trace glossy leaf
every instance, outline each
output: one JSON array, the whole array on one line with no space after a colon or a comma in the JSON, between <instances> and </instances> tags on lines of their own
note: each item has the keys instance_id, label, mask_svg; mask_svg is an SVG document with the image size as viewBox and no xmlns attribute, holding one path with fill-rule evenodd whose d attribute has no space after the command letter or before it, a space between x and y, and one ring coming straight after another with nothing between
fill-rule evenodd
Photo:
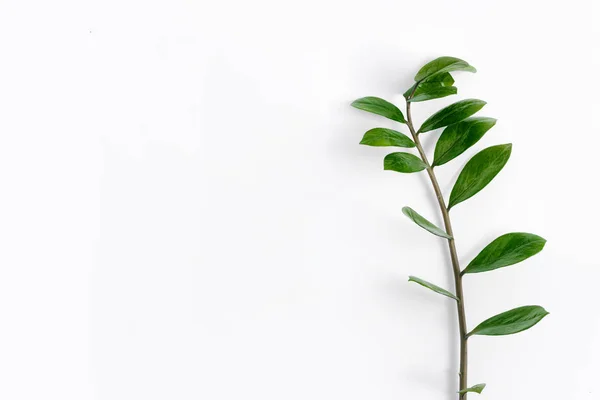
<instances>
[{"instance_id":1,"label":"glossy leaf","mask_svg":"<svg viewBox=\"0 0 600 400\"><path fill-rule=\"evenodd\" d=\"M479 152L468 161L459 176L451 192L448 209L468 199L477 193L490 183L491 180L497 175L507 162L511 154L512 144L503 144L489 147Z\"/></svg>"},{"instance_id":2,"label":"glossy leaf","mask_svg":"<svg viewBox=\"0 0 600 400\"><path fill-rule=\"evenodd\" d=\"M486 102L481 100L473 99L467 99L452 104L435 113L424 122L418 132L426 132L460 122L474 114L485 106Z\"/></svg>"},{"instance_id":3,"label":"glossy leaf","mask_svg":"<svg viewBox=\"0 0 600 400\"><path fill-rule=\"evenodd\" d=\"M404 97L410 102L417 102L440 98L455 94L457 93L457 88L453 86L454 80L449 73L442 73L420 82L415 83L411 88L404 93Z\"/></svg>"},{"instance_id":4,"label":"glossy leaf","mask_svg":"<svg viewBox=\"0 0 600 400\"><path fill-rule=\"evenodd\" d=\"M422 89L417 92L412 98L407 101L412 102L418 102L441 98L457 94L457 88L453 86L447 87L433 86L429 85L425 85Z\"/></svg>"},{"instance_id":5,"label":"glossy leaf","mask_svg":"<svg viewBox=\"0 0 600 400\"><path fill-rule=\"evenodd\" d=\"M417 277L411 276L409 276L409 280L427 288L435 292L443 295L453 299L459 301L459 300L455 295L448 291L436 285L421 279Z\"/></svg>"},{"instance_id":6,"label":"glossy leaf","mask_svg":"<svg viewBox=\"0 0 600 400\"><path fill-rule=\"evenodd\" d=\"M387 155L384 159L384 170L391 170L404 173L409 173L422 171L424 169L428 167L421 159L416 156L412 154L401 152L395 152Z\"/></svg>"},{"instance_id":7,"label":"glossy leaf","mask_svg":"<svg viewBox=\"0 0 600 400\"><path fill-rule=\"evenodd\" d=\"M444 230L438 227L423 217L415 211L409 207L403 207L402 212L419 226L433 234L437 236L444 237L442 238L452 239L452 236L448 235Z\"/></svg>"},{"instance_id":8,"label":"glossy leaf","mask_svg":"<svg viewBox=\"0 0 600 400\"><path fill-rule=\"evenodd\" d=\"M497 315L488 319L477 326L468 336L475 335L485 335L494 336L514 334L531 328L549 314L545 309L539 306L523 306Z\"/></svg>"},{"instance_id":9,"label":"glossy leaf","mask_svg":"<svg viewBox=\"0 0 600 400\"><path fill-rule=\"evenodd\" d=\"M360 144L372 146L392 146L410 148L415 147L415 143L408 137L400 132L391 129L383 128L375 128L366 132Z\"/></svg>"},{"instance_id":10,"label":"glossy leaf","mask_svg":"<svg viewBox=\"0 0 600 400\"><path fill-rule=\"evenodd\" d=\"M365 97L356 100L351 104L353 107L376 114L380 115L392 120L403 123L406 123L404 116L400 110L393 104L387 101L380 98L374 97Z\"/></svg>"},{"instance_id":11,"label":"glossy leaf","mask_svg":"<svg viewBox=\"0 0 600 400\"><path fill-rule=\"evenodd\" d=\"M490 129L495 125L496 119L484 117L473 117L451 125L445 128L437 142L435 149L433 166L437 166L445 164L461 154L473 145Z\"/></svg>"},{"instance_id":12,"label":"glossy leaf","mask_svg":"<svg viewBox=\"0 0 600 400\"><path fill-rule=\"evenodd\" d=\"M418 72L415 78L417 82L429 77L446 72L461 71L476 72L476 69L463 60L453 57L444 56L431 61L423 66Z\"/></svg>"},{"instance_id":13,"label":"glossy leaf","mask_svg":"<svg viewBox=\"0 0 600 400\"><path fill-rule=\"evenodd\" d=\"M469 264L462 273L478 273L492 270L512 265L520 262L540 252L544 247L546 240L539 236L528 233L509 233L499 237L486 246Z\"/></svg>"},{"instance_id":14,"label":"glossy leaf","mask_svg":"<svg viewBox=\"0 0 600 400\"><path fill-rule=\"evenodd\" d=\"M484 383L482 384L478 384L466 389L462 390L457 393L461 394L468 393L468 392L472 392L476 393L481 394L484 389L486 386L486 384Z\"/></svg>"}]
</instances>

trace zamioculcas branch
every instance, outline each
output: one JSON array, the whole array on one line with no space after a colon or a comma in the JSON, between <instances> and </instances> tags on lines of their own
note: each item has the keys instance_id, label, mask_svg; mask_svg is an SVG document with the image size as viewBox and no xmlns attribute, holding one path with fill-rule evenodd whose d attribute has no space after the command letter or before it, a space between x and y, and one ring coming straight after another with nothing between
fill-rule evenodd
<instances>
[{"instance_id":1,"label":"zamioculcas branch","mask_svg":"<svg viewBox=\"0 0 600 400\"><path fill-rule=\"evenodd\" d=\"M475 68L464 61L453 57L440 57L426 64L417 72L414 85L404 93L406 104L406 115L392 103L376 97L365 97L352 102L353 107L376 114L406 125L412 138L396 130L384 128L375 128L367 131L360 143L371 146L391 146L416 149L418 155L406 152L393 152L384 158L384 169L405 173L415 173L425 170L429 177L444 223L443 230L409 207L403 207L402 212L421 228L447 241L455 285L453 293L423 279L411 276L409 280L456 301L457 308L460 344L458 400L465 400L469 392L481 393L486 384L468 385L468 339L474 335L509 335L528 329L537 323L549 313L540 306L523 306L499 314L484 321L471 330L467 329L463 283L463 275L490 271L518 263L540 252L545 244L545 240L537 235L519 232L502 235L487 245L462 271L459 263L449 210L476 194L489 184L505 165L510 157L512 144L495 145L484 149L471 158L461 171L446 203L435 173L434 168L443 166L459 156L476 143L497 121L491 117L471 117L486 105L485 101L474 99L461 100L440 110L426 119L417 130L412 120L411 107L413 103L431 100L457 94L451 72L460 71L476 72ZM444 128L436 144L431 164L421 144L419 135L440 128Z\"/></svg>"}]
</instances>

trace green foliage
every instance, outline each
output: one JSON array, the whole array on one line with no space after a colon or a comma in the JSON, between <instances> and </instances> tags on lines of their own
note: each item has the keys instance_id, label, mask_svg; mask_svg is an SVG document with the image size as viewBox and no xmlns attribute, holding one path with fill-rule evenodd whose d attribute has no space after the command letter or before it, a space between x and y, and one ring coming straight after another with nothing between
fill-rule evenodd
<instances>
[{"instance_id":1,"label":"green foliage","mask_svg":"<svg viewBox=\"0 0 600 400\"><path fill-rule=\"evenodd\" d=\"M475 335L484 335L493 336L508 335L518 333L528 329L532 327L542 320L545 316L549 314L543 307L537 306L522 306L497 315L488 319L481 323L474 329L470 332L468 336Z\"/></svg>"},{"instance_id":2,"label":"green foliage","mask_svg":"<svg viewBox=\"0 0 600 400\"><path fill-rule=\"evenodd\" d=\"M391 129L383 128L373 128L365 133L360 143L360 144L372 146L392 146L410 148L415 147L415 143L405 135L400 132Z\"/></svg>"},{"instance_id":3,"label":"green foliage","mask_svg":"<svg viewBox=\"0 0 600 400\"><path fill-rule=\"evenodd\" d=\"M476 143L485 133L495 125L497 119L482 117L472 117L451 125L445 128L437 142L435 149L433 166L440 166L452 160L460 155L465 151Z\"/></svg>"},{"instance_id":4,"label":"green foliage","mask_svg":"<svg viewBox=\"0 0 600 400\"><path fill-rule=\"evenodd\" d=\"M433 234L445 238L450 239L453 237L448 235L444 230L438 227L423 217L415 211L409 207L403 207L402 211L406 216L412 220L419 226Z\"/></svg>"},{"instance_id":5,"label":"green foliage","mask_svg":"<svg viewBox=\"0 0 600 400\"><path fill-rule=\"evenodd\" d=\"M459 391L458 393L462 394L465 393L472 392L476 393L481 394L484 389L486 386L485 382L481 384L478 384L466 389Z\"/></svg>"},{"instance_id":6,"label":"green foliage","mask_svg":"<svg viewBox=\"0 0 600 400\"><path fill-rule=\"evenodd\" d=\"M407 173L419 172L428 167L420 158L412 154L408 153L400 152L395 152L387 155L384 159L384 170L390 170L398 172Z\"/></svg>"},{"instance_id":7,"label":"green foliage","mask_svg":"<svg viewBox=\"0 0 600 400\"><path fill-rule=\"evenodd\" d=\"M498 145L486 148L478 153L469 160L461 172L451 192L448 209L468 199L476 194L491 182L492 179L497 175L507 162L511 154L512 144L505 144L503 145Z\"/></svg>"},{"instance_id":8,"label":"green foliage","mask_svg":"<svg viewBox=\"0 0 600 400\"><path fill-rule=\"evenodd\" d=\"M455 295L448 291L436 285L421 279L417 277L411 276L410 275L409 280L427 288L435 292L443 295L458 301L459 300Z\"/></svg>"},{"instance_id":9,"label":"green foliage","mask_svg":"<svg viewBox=\"0 0 600 400\"><path fill-rule=\"evenodd\" d=\"M385 128L375 128L365 133L361 143L371 146L390 146L416 148L418 155L405 152L398 152L386 155L383 169L406 173L426 170L444 221L444 229L438 227L409 207L402 208L402 212L420 227L431 233L447 240L455 283L455 294L449 291L417 277L410 276L409 280L440 294L456 300L458 304L459 335L461 343L461 350L459 400L465 400L468 393L481 393L486 385L481 383L467 388L467 340L474 335L485 335L492 336L513 334L531 328L549 313L541 306L523 306L505 312L485 320L468 333L462 287L464 275L485 272L516 264L540 252L545 245L546 240L534 234L517 232L503 235L488 244L461 272L449 212L451 208L475 195L489 184L508 162L512 149L512 144L504 144L488 147L480 151L469 160L461 171L451 191L447 205L435 172L476 144L497 123L494 118L472 116L487 104L483 100L471 99L462 100L442 108L424 121L420 129L416 130L411 118L411 108L419 102L446 97L458 93L451 72L459 71L476 72L475 68L463 60L452 57L440 57L424 65L415 76L415 82L404 94L406 102L406 116L393 104L375 97L367 97L356 100L351 106L406 124L412 136L412 140L400 132ZM431 165L420 141L420 133L431 131L439 128L445 128L436 143L433 160Z\"/></svg>"},{"instance_id":10,"label":"green foliage","mask_svg":"<svg viewBox=\"0 0 600 400\"><path fill-rule=\"evenodd\" d=\"M355 108L366 111L383 116L389 119L402 123L406 123L403 113L394 105L383 99L375 97L366 97L355 100L351 105Z\"/></svg>"},{"instance_id":11,"label":"green foliage","mask_svg":"<svg viewBox=\"0 0 600 400\"><path fill-rule=\"evenodd\" d=\"M462 273L478 273L492 270L512 265L520 262L540 252L544 247L546 240L536 235L528 233L509 233L499 237L486 246L469 264Z\"/></svg>"},{"instance_id":12,"label":"green foliage","mask_svg":"<svg viewBox=\"0 0 600 400\"><path fill-rule=\"evenodd\" d=\"M424 65L419 71L415 77L415 81L421 81L429 77L446 72L461 71L476 72L476 69L463 60L453 57L446 57L440 57Z\"/></svg>"},{"instance_id":13,"label":"green foliage","mask_svg":"<svg viewBox=\"0 0 600 400\"><path fill-rule=\"evenodd\" d=\"M421 133L433 130L459 122L471 116L485 106L486 102L481 100L473 99L467 99L452 104L440 110L427 119L422 125L418 132Z\"/></svg>"}]
</instances>

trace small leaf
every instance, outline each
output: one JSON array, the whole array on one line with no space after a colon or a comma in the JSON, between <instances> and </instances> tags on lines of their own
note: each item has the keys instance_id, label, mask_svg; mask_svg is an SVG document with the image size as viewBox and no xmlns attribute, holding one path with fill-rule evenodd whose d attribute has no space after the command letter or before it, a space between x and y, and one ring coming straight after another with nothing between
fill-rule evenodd
<instances>
[{"instance_id":1,"label":"small leaf","mask_svg":"<svg viewBox=\"0 0 600 400\"><path fill-rule=\"evenodd\" d=\"M441 74L436 75L421 82L418 82L411 86L404 94L404 98L408 100L409 97L413 97L418 96L421 92L425 91L429 91L436 88L451 87L454 83L454 78L448 73L446 72Z\"/></svg>"},{"instance_id":2,"label":"small leaf","mask_svg":"<svg viewBox=\"0 0 600 400\"><path fill-rule=\"evenodd\" d=\"M485 335L494 336L514 334L531 328L549 314L545 309L539 306L525 306L513 309L497 315L488 319L477 326L468 336L475 335Z\"/></svg>"},{"instance_id":3,"label":"small leaf","mask_svg":"<svg viewBox=\"0 0 600 400\"><path fill-rule=\"evenodd\" d=\"M528 233L509 233L499 237L486 246L469 264L462 273L478 273L492 270L512 265L520 262L540 252L544 247L546 240L539 236Z\"/></svg>"},{"instance_id":4,"label":"small leaf","mask_svg":"<svg viewBox=\"0 0 600 400\"><path fill-rule=\"evenodd\" d=\"M447 87L440 86L436 85L424 85L423 89L420 87L418 91L413 97L408 100L408 102L418 102L441 98L456 94L457 94L457 88L453 86Z\"/></svg>"},{"instance_id":5,"label":"small leaf","mask_svg":"<svg viewBox=\"0 0 600 400\"><path fill-rule=\"evenodd\" d=\"M422 171L424 169L428 167L421 159L416 156L412 154L401 152L395 152L387 155L384 159L384 170L391 170L404 173L409 173Z\"/></svg>"},{"instance_id":6,"label":"small leaf","mask_svg":"<svg viewBox=\"0 0 600 400\"><path fill-rule=\"evenodd\" d=\"M448 235L445 231L435 225L423 217L415 211L409 207L403 207L402 211L406 216L412 220L419 226L433 234L437 236L444 237L442 238L452 239L452 236Z\"/></svg>"},{"instance_id":7,"label":"small leaf","mask_svg":"<svg viewBox=\"0 0 600 400\"><path fill-rule=\"evenodd\" d=\"M511 154L512 144L504 144L489 147L479 152L468 161L459 176L451 192L448 209L468 199L477 193L490 183L491 180L497 175L507 162Z\"/></svg>"},{"instance_id":8,"label":"small leaf","mask_svg":"<svg viewBox=\"0 0 600 400\"><path fill-rule=\"evenodd\" d=\"M459 301L459 300L455 295L448 291L438 286L414 276L409 276L409 281L415 282L433 291L438 293L456 300Z\"/></svg>"},{"instance_id":9,"label":"small leaf","mask_svg":"<svg viewBox=\"0 0 600 400\"><path fill-rule=\"evenodd\" d=\"M445 128L437 142L435 149L433 166L440 166L452 160L461 154L474 144L490 129L495 125L496 120L492 118L480 117L473 117L451 125Z\"/></svg>"},{"instance_id":10,"label":"small leaf","mask_svg":"<svg viewBox=\"0 0 600 400\"><path fill-rule=\"evenodd\" d=\"M462 390L457 393L461 394L468 393L468 392L472 392L476 393L481 394L484 389L486 386L486 384L484 383L482 384L478 384L466 389Z\"/></svg>"},{"instance_id":11,"label":"small leaf","mask_svg":"<svg viewBox=\"0 0 600 400\"><path fill-rule=\"evenodd\" d=\"M417 82L429 77L446 72L457 71L461 71L476 72L476 69L463 60L453 57L443 56L445 57L440 57L424 65L419 71L415 77L415 81Z\"/></svg>"},{"instance_id":12,"label":"small leaf","mask_svg":"<svg viewBox=\"0 0 600 400\"><path fill-rule=\"evenodd\" d=\"M375 128L366 132L360 144L372 146L393 146L409 148L415 147L415 143L405 135L395 130L384 128Z\"/></svg>"},{"instance_id":13,"label":"small leaf","mask_svg":"<svg viewBox=\"0 0 600 400\"><path fill-rule=\"evenodd\" d=\"M402 123L407 123L401 111L393 104L387 101L380 98L374 97L365 97L356 100L351 104L353 107L376 114L381 115L389 119Z\"/></svg>"},{"instance_id":14,"label":"small leaf","mask_svg":"<svg viewBox=\"0 0 600 400\"><path fill-rule=\"evenodd\" d=\"M427 119L422 125L419 131L420 133L429 131L450 125L461 121L469 117L474 114L486 105L485 101L474 99L467 99L452 104L440 110Z\"/></svg>"}]
</instances>

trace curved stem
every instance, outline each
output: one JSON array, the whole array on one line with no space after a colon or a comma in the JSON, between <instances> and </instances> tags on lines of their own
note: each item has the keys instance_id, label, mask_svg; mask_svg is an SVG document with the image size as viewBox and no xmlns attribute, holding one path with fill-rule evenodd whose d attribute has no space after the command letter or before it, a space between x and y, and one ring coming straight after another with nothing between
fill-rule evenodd
<instances>
[{"instance_id":1,"label":"curved stem","mask_svg":"<svg viewBox=\"0 0 600 400\"><path fill-rule=\"evenodd\" d=\"M429 162L420 141L418 134L414 128L412 121L411 110L411 103L407 101L406 111L407 113L407 124L422 160L427 166L426 170L428 174L436 196L443 219L446 231L453 239L448 239L448 244L453 271L455 284L455 294L458 299L457 304L457 309L459 326L460 346L459 388L460 392L467 388L467 368L468 362L467 331L463 289L461 271L456 249L454 236L448 208L447 207L433 168ZM459 400L466 400L468 394L464 393L459 395Z\"/></svg>"}]
</instances>

